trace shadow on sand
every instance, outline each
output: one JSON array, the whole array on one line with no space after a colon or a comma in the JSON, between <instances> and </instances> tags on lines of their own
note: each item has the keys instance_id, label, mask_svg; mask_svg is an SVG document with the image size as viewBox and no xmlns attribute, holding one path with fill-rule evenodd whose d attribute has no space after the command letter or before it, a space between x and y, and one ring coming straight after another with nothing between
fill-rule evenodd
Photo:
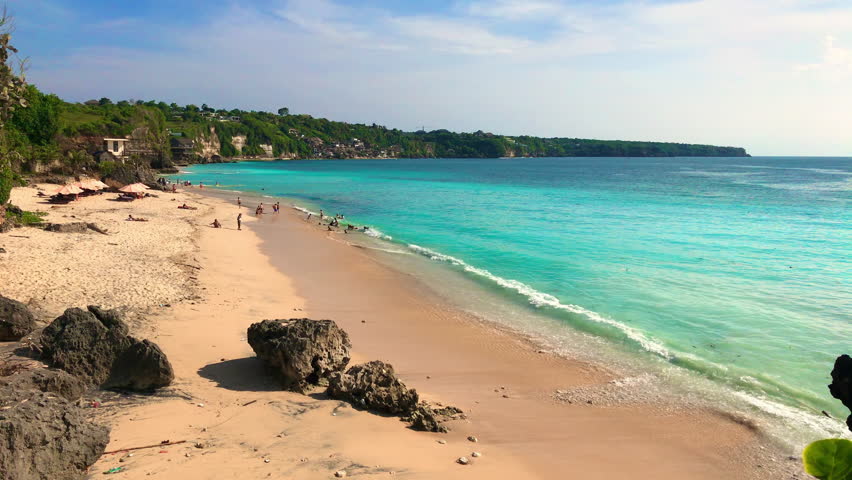
<instances>
[{"instance_id":1,"label":"shadow on sand","mask_svg":"<svg viewBox=\"0 0 852 480\"><path fill-rule=\"evenodd\" d=\"M254 356L240 359L228 360L222 362L209 364L198 370L199 376L217 382L219 387L235 391L281 391L281 385L266 372L263 363Z\"/></svg>"}]
</instances>

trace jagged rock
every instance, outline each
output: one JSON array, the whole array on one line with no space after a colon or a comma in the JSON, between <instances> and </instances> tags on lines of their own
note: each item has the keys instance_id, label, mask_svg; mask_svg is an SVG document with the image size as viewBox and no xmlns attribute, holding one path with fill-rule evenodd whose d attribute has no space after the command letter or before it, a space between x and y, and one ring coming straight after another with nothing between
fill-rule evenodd
<instances>
[{"instance_id":1,"label":"jagged rock","mask_svg":"<svg viewBox=\"0 0 852 480\"><path fill-rule=\"evenodd\" d=\"M104 451L109 439L109 429L89 422L80 408L70 401L52 394L31 390L19 390L6 387L0 389L0 471L4 480L28 480L65 479L72 480L85 478L88 468L97 461Z\"/></svg>"},{"instance_id":2,"label":"jagged rock","mask_svg":"<svg viewBox=\"0 0 852 480\"><path fill-rule=\"evenodd\" d=\"M848 408L852 411L852 357L845 354L840 356L836 359L834 367L831 373L832 382L828 387L830 392L833 397L839 400ZM852 414L846 420L848 428L852 431Z\"/></svg>"},{"instance_id":3,"label":"jagged rock","mask_svg":"<svg viewBox=\"0 0 852 480\"><path fill-rule=\"evenodd\" d=\"M0 341L17 341L34 330L36 326L35 318L26 306L19 302L0 295Z\"/></svg>"},{"instance_id":4,"label":"jagged rock","mask_svg":"<svg viewBox=\"0 0 852 480\"><path fill-rule=\"evenodd\" d=\"M47 231L59 233L87 233L89 229L88 223L84 222L74 222L70 223L66 223L62 224L50 223L46 224L44 228Z\"/></svg>"},{"instance_id":5,"label":"jagged rock","mask_svg":"<svg viewBox=\"0 0 852 480\"><path fill-rule=\"evenodd\" d=\"M42 332L41 343L43 358L56 368L60 368L80 378L85 382L107 388L118 388L136 390L150 390L170 384L174 377L172 367L158 346L146 340L140 341L128 335L128 328L117 311L107 311L93 306L87 311L77 308L68 309Z\"/></svg>"},{"instance_id":6,"label":"jagged rock","mask_svg":"<svg viewBox=\"0 0 852 480\"><path fill-rule=\"evenodd\" d=\"M78 400L87 389L81 380L64 371L60 370L38 368L33 370L17 373L11 376L5 377L0 377L0 389L5 388L10 388L16 390L36 390L48 393L54 393L70 401Z\"/></svg>"},{"instance_id":7,"label":"jagged rock","mask_svg":"<svg viewBox=\"0 0 852 480\"><path fill-rule=\"evenodd\" d=\"M157 177L155 172L148 166L140 163L139 165L127 164L117 164L115 169L103 178L125 185L139 182L145 184L156 184Z\"/></svg>"},{"instance_id":8,"label":"jagged rock","mask_svg":"<svg viewBox=\"0 0 852 480\"><path fill-rule=\"evenodd\" d=\"M444 407L436 407L422 401L409 416L405 420L411 423L411 428L415 430L442 433L448 432L448 428L441 423L448 421L465 418L463 411L455 407L450 406Z\"/></svg>"},{"instance_id":9,"label":"jagged rock","mask_svg":"<svg viewBox=\"0 0 852 480\"><path fill-rule=\"evenodd\" d=\"M169 385L174 380L174 374L171 365L162 350L155 344L147 340L138 341L134 339L134 343L117 357L112 366L110 376L101 387L143 391L152 390Z\"/></svg>"},{"instance_id":10,"label":"jagged rock","mask_svg":"<svg viewBox=\"0 0 852 480\"><path fill-rule=\"evenodd\" d=\"M327 383L329 375L344 369L350 360L349 352L351 345L348 335L331 320L289 319L291 320L266 320L249 326L247 340L257 355L281 380L285 389L305 393L314 386Z\"/></svg>"},{"instance_id":11,"label":"jagged rock","mask_svg":"<svg viewBox=\"0 0 852 480\"><path fill-rule=\"evenodd\" d=\"M327 394L333 398L344 400L372 411L400 415L407 415L414 411L418 402L418 395L416 390L407 388L405 384L398 379L391 365L380 361L372 361L366 364L353 366L344 373L340 372L334 374L330 379Z\"/></svg>"}]
</instances>

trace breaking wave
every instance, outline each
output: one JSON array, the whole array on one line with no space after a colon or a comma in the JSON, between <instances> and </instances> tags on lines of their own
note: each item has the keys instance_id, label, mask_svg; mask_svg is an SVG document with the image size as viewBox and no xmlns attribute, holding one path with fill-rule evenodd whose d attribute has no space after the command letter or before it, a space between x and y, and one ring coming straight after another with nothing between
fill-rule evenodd
<instances>
[{"instance_id":1,"label":"breaking wave","mask_svg":"<svg viewBox=\"0 0 852 480\"><path fill-rule=\"evenodd\" d=\"M430 249L409 243L408 248L421 255L436 261L445 262L460 268L469 273L489 280L502 287L516 292L526 297L530 304L538 308L547 307L565 311L580 315L594 322L616 328L647 351L669 360L675 357L660 343L648 337L643 333L636 329L601 315L595 312L573 304L563 304L554 296L537 290L517 280L503 278L493 274L487 270L470 265L458 258L443 254Z\"/></svg>"}]
</instances>

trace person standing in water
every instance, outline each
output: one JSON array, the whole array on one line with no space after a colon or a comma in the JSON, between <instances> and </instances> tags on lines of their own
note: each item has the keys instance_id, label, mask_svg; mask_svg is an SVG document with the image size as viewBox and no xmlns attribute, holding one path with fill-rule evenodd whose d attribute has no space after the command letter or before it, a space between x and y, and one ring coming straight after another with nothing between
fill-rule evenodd
<instances>
[{"instance_id":1,"label":"person standing in water","mask_svg":"<svg viewBox=\"0 0 852 480\"><path fill-rule=\"evenodd\" d=\"M238 230L241 230L241 223L242 213L239 213L237 217Z\"/></svg>"}]
</instances>

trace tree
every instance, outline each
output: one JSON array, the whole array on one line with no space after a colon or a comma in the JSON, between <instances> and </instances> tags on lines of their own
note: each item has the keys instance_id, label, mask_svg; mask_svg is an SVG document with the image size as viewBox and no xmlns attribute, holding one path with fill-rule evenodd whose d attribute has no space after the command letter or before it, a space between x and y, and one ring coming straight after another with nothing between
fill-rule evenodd
<instances>
[{"instance_id":1,"label":"tree","mask_svg":"<svg viewBox=\"0 0 852 480\"><path fill-rule=\"evenodd\" d=\"M111 105L113 103L109 98L103 97L105 98L101 98L98 103L101 106Z\"/></svg>"},{"instance_id":2,"label":"tree","mask_svg":"<svg viewBox=\"0 0 852 480\"><path fill-rule=\"evenodd\" d=\"M55 95L42 93L33 84L26 87L25 97L28 104L28 108L15 110L12 114L9 123L10 127L25 135L31 144L38 146L45 146L52 142L60 128L60 117L62 105L62 100Z\"/></svg>"},{"instance_id":3,"label":"tree","mask_svg":"<svg viewBox=\"0 0 852 480\"><path fill-rule=\"evenodd\" d=\"M287 107L283 107L279 109L278 110L277 112L279 116L288 116L289 114L289 108Z\"/></svg>"},{"instance_id":4,"label":"tree","mask_svg":"<svg viewBox=\"0 0 852 480\"><path fill-rule=\"evenodd\" d=\"M26 107L26 83L23 75L24 63L12 61L10 57L17 53L17 49L10 44L12 27L11 20L4 7L0 20L0 212L4 211L1 207L8 202L12 187L17 183L18 179L11 167L11 160L8 154L8 143L6 139L6 124L9 116L18 109Z\"/></svg>"}]
</instances>

